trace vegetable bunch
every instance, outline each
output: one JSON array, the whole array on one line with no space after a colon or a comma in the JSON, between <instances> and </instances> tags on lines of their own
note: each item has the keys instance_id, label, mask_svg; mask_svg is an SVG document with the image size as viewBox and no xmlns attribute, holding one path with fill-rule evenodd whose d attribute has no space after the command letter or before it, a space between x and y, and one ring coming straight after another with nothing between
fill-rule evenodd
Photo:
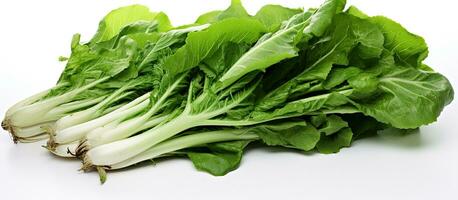
<instances>
[{"instance_id":1,"label":"vegetable bunch","mask_svg":"<svg viewBox=\"0 0 458 200\"><path fill-rule=\"evenodd\" d=\"M254 143L322 153L335 153L355 140L388 129L410 130L434 122L442 111L453 99L453 89L448 80L423 63L428 53L427 46L422 38L409 32L396 22L381 16L371 17L354 7L345 8L345 0L326 0L319 8L293 9L275 5L265 5L254 16L249 15L238 0L233 0L231 6L225 10L208 12L200 16L194 24L173 27L165 14L152 12L140 5L123 7L111 12L100 22L98 31L88 43L81 43L79 34L74 35L69 58L60 58L68 63L55 86L19 102L7 111L1 127L11 133L15 141L30 142L48 139L46 148L57 156L81 158L85 172L96 169L105 181L105 170L117 170L143 161L172 156L187 156L198 169L216 175L223 175L236 168L247 145Z\"/></svg>"}]
</instances>

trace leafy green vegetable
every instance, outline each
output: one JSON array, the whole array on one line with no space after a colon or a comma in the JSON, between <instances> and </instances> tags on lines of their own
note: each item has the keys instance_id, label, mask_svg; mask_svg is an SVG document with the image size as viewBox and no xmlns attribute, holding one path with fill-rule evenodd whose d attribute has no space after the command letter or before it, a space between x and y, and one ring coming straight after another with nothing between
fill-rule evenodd
<instances>
[{"instance_id":1,"label":"leafy green vegetable","mask_svg":"<svg viewBox=\"0 0 458 200\"><path fill-rule=\"evenodd\" d=\"M185 156L190 159L197 169L218 176L227 174L239 166L246 147L253 143L304 152L335 153L351 145L354 140L392 132L405 133L436 121L442 111L454 99L454 91L448 79L423 63L428 54L428 48L423 38L411 33L399 24L383 16L372 17L353 6L344 11L346 0L326 0L319 8L298 9L272 5L263 6L253 17L246 11L240 0L232 0L229 8L204 13L192 24L172 27L168 18L163 12L152 12L142 5L126 6L113 11L103 18L94 37L88 43L81 43L79 33L73 36L71 44L71 56L58 58L67 64L55 86L19 102L7 110L2 127L12 133L14 139L23 142L31 142L48 138L47 149L61 157L77 157L82 160L84 171L97 170L103 183L106 179L106 170L121 169L138 163L163 157Z\"/></svg>"}]
</instances>

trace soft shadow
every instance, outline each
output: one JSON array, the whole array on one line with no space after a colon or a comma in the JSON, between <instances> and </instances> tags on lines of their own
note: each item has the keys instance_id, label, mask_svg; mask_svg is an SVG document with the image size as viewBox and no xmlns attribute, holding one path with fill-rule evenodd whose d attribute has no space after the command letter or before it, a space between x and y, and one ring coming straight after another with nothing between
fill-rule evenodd
<instances>
[{"instance_id":1,"label":"soft shadow","mask_svg":"<svg viewBox=\"0 0 458 200\"><path fill-rule=\"evenodd\" d=\"M387 129L389 130L380 131L378 134L371 137L360 139L355 141L352 146L364 143L373 143L380 144L380 146L387 146L406 149L416 149L421 148L428 144L422 138L421 129L407 130Z\"/></svg>"},{"instance_id":2,"label":"soft shadow","mask_svg":"<svg viewBox=\"0 0 458 200\"><path fill-rule=\"evenodd\" d=\"M257 142L256 142L247 146L245 150L245 154L256 151L261 151L269 153L289 153L301 155L311 156L317 153L315 150L313 150L305 152L301 150L289 148L287 148L279 146L267 146L264 144Z\"/></svg>"},{"instance_id":3,"label":"soft shadow","mask_svg":"<svg viewBox=\"0 0 458 200\"><path fill-rule=\"evenodd\" d=\"M139 168L150 167L156 167L156 166L164 163L171 162L179 160L190 160L185 157L175 156L173 157L167 157L157 158L153 160L149 160L143 161L139 163L126 167L119 169L113 170L109 170L109 173L113 173L114 174L118 173L122 173L126 171L134 170Z\"/></svg>"}]
</instances>

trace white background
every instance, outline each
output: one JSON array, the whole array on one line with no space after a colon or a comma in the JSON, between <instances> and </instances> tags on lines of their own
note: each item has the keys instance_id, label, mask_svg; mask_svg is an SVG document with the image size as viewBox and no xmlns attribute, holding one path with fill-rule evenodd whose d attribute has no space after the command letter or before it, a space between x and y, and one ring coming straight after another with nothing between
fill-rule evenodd
<instances>
[{"instance_id":1,"label":"white background","mask_svg":"<svg viewBox=\"0 0 458 200\"><path fill-rule=\"evenodd\" d=\"M426 199L458 199L458 144L457 105L455 101L445 109L437 123L422 128L420 133L403 137L378 137L355 142L352 147L334 155L311 154L307 155L291 152L281 152L268 149L255 149L247 152L239 169L223 177L215 177L195 170L189 160L175 159L125 171L110 173L106 185L100 186L96 173L85 174L78 172L79 162L55 158L37 144L13 144L6 132L0 130L0 199L131 199L220 199L372 199ZM102 0L55 1L43 0L0 1L0 113L4 113L11 104L27 96L52 86L63 68L63 64L57 62L58 55L68 55L71 36L77 32L82 33L84 39L89 39L95 31L99 20L109 11L120 6L141 2L156 11L165 11L176 25L192 22L202 12L217 9L223 9L229 4L229 0L170 0L166 1L146 0L142 1ZM458 90L457 60L458 54L457 3L451 0L349 0L349 4L356 5L361 9L371 15L383 14L401 23L411 31L424 36L430 47L430 56L426 62L438 71L446 75ZM245 5L252 14L267 2L306 8L319 5L321 0L245 0Z\"/></svg>"}]
</instances>

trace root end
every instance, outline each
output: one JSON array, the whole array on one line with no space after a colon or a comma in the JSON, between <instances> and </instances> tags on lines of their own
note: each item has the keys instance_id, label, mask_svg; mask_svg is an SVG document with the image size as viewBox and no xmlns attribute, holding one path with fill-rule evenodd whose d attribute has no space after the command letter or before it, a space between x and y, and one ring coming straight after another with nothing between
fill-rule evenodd
<instances>
[{"instance_id":1,"label":"root end","mask_svg":"<svg viewBox=\"0 0 458 200\"><path fill-rule=\"evenodd\" d=\"M87 156L84 156L82 159L83 163L82 164L82 168L81 166L80 171L86 172L90 172L91 171L95 169L93 168L97 167L93 165L90 160Z\"/></svg>"},{"instance_id":2,"label":"root end","mask_svg":"<svg viewBox=\"0 0 458 200\"><path fill-rule=\"evenodd\" d=\"M11 125L10 119L6 118L1 122L1 125L2 129L3 129L9 132L10 133L14 143L17 144L20 139L21 138L18 138L15 134L14 128Z\"/></svg>"},{"instance_id":3,"label":"root end","mask_svg":"<svg viewBox=\"0 0 458 200\"><path fill-rule=\"evenodd\" d=\"M43 126L42 128L45 132L46 133L49 135L49 138L47 142L47 146L44 148L46 148L51 151L55 151L57 146L59 145L55 142L54 131L52 128L53 127L47 126Z\"/></svg>"},{"instance_id":4,"label":"root end","mask_svg":"<svg viewBox=\"0 0 458 200\"><path fill-rule=\"evenodd\" d=\"M1 126L4 130L9 131L10 127L10 124L8 119L4 119L1 124Z\"/></svg>"}]
</instances>

